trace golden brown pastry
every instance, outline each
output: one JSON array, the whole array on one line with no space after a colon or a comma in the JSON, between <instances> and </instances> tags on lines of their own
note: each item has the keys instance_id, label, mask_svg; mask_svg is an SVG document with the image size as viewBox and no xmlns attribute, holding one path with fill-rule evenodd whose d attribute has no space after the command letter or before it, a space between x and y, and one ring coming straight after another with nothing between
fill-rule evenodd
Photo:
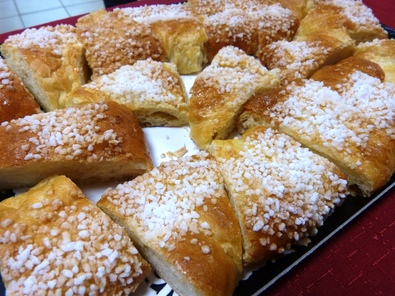
<instances>
[{"instance_id":1,"label":"golden brown pastry","mask_svg":"<svg viewBox=\"0 0 395 296\"><path fill-rule=\"evenodd\" d=\"M245 124L244 129L256 125L264 125L273 127L291 136L305 146L329 159L345 172L348 177L350 184L357 185L362 195L368 196L386 184L395 171L395 165L394 116L393 112L394 108L395 86L390 83L383 83L377 78L358 70L353 72L344 79L342 84L336 86L336 91L323 85L322 81L307 80L292 84L286 87L281 91L274 91L274 95L268 94L260 97L267 102L255 103L247 109L240 112L239 126Z\"/></svg>"},{"instance_id":2,"label":"golden brown pastry","mask_svg":"<svg viewBox=\"0 0 395 296\"><path fill-rule=\"evenodd\" d=\"M210 65L197 75L196 79L190 91L189 108L190 135L199 148L206 149L213 139L225 139L236 128L236 116L241 106L251 97L257 92L266 89L270 89L278 86L280 81L277 70L268 71L256 58L249 56L241 50L231 45L221 49Z\"/></svg>"},{"instance_id":3,"label":"golden brown pastry","mask_svg":"<svg viewBox=\"0 0 395 296\"><path fill-rule=\"evenodd\" d=\"M375 39L374 41L361 43L355 48L354 56L366 59L373 62L378 64L383 70L385 74L385 81L395 83L395 39Z\"/></svg>"},{"instance_id":4,"label":"golden brown pastry","mask_svg":"<svg viewBox=\"0 0 395 296\"><path fill-rule=\"evenodd\" d=\"M90 102L105 101L114 101L124 105L132 111L142 126L183 126L188 124L187 110L188 108L187 97L182 80L173 64L154 61L150 59L138 61L132 65L126 65L109 74L102 75L91 82L77 88L70 92L67 99L69 106Z\"/></svg>"},{"instance_id":5,"label":"golden brown pastry","mask_svg":"<svg viewBox=\"0 0 395 296\"><path fill-rule=\"evenodd\" d=\"M17 196L6 199L0 203L0 265L2 277L6 287L7 295L126 295L136 290L137 286L150 274L150 267L137 251L124 229L115 223L95 205L85 197L81 190L69 179L63 176L55 176L44 180L28 191Z\"/></svg>"},{"instance_id":6,"label":"golden brown pastry","mask_svg":"<svg viewBox=\"0 0 395 296\"><path fill-rule=\"evenodd\" d=\"M260 48L274 41L285 39L291 39L295 33L298 27L299 21L292 11L284 7L277 3L270 5L256 1L231 1L217 2L219 1L187 1L194 11L202 15L205 29L207 33L208 39L205 46L207 51L208 62L211 61L221 48L231 45L239 48L248 54L255 55Z\"/></svg>"},{"instance_id":7,"label":"golden brown pastry","mask_svg":"<svg viewBox=\"0 0 395 296\"><path fill-rule=\"evenodd\" d=\"M242 230L243 244L243 258L245 266L261 264L268 260L279 255L287 254L293 244L306 244L309 236L316 233L318 227L322 225L326 217L332 213L336 205L340 204L347 193L347 181L344 175L333 163L303 147L297 141L286 135L261 126L250 129L241 138L229 140L214 140L209 150L215 157L219 165L219 169L224 177L226 189L229 194Z\"/></svg>"},{"instance_id":8,"label":"golden brown pastry","mask_svg":"<svg viewBox=\"0 0 395 296\"><path fill-rule=\"evenodd\" d=\"M330 87L334 90L341 92L343 88L343 83L347 81L349 76L356 71L360 71L370 76L378 78L380 81L384 81L385 77L385 74L382 68L377 64L366 59L355 56L352 56L340 61L334 65L329 65L322 68L315 72L310 78L318 81L322 81L324 85Z\"/></svg>"},{"instance_id":9,"label":"golden brown pastry","mask_svg":"<svg viewBox=\"0 0 395 296\"><path fill-rule=\"evenodd\" d=\"M137 7L131 7L116 9L114 13L124 14L140 24L149 26L152 31L153 36L159 41L164 50L167 61L175 64L180 74L189 74L198 72L206 65L207 61L204 45L207 40L207 36L201 19L183 4L174 4L172 5L149 5Z\"/></svg>"},{"instance_id":10,"label":"golden brown pastry","mask_svg":"<svg viewBox=\"0 0 395 296\"><path fill-rule=\"evenodd\" d=\"M114 102L89 104L28 116L0 124L0 137L2 145L0 157L0 189L11 189L32 186L46 177L55 174L64 174L78 184L116 180L126 180L149 171L152 167L151 159L147 149L142 129L130 110L125 107Z\"/></svg>"},{"instance_id":11,"label":"golden brown pastry","mask_svg":"<svg viewBox=\"0 0 395 296\"><path fill-rule=\"evenodd\" d=\"M349 0L314 0L307 14L300 23L296 36L302 36L314 34L324 34L336 36L341 40L345 33L355 40L357 44L361 42L370 41L377 38L382 39L388 38L388 34L381 26L378 19L374 15L371 9L366 6L361 0L347 1Z\"/></svg>"},{"instance_id":12,"label":"golden brown pastry","mask_svg":"<svg viewBox=\"0 0 395 296\"><path fill-rule=\"evenodd\" d=\"M84 49L77 39L74 27L69 25L59 25L55 26L45 26L38 29L26 29L22 33L9 36L1 46L1 51L8 65L20 78L26 87L32 94L42 108L46 111L53 110L64 107L64 97L74 88L85 83L88 78L88 70L84 54Z\"/></svg>"},{"instance_id":13,"label":"golden brown pastry","mask_svg":"<svg viewBox=\"0 0 395 296\"><path fill-rule=\"evenodd\" d=\"M115 11L97 10L79 18L76 24L76 29L78 40L82 43L86 50L86 59L92 71L92 79L104 74L111 73L123 65L129 65L134 63L138 60L143 60L149 58L160 61L165 61L165 53L161 44L152 34L152 30L146 25L134 21L125 15Z\"/></svg>"},{"instance_id":14,"label":"golden brown pastry","mask_svg":"<svg viewBox=\"0 0 395 296\"><path fill-rule=\"evenodd\" d=\"M240 229L235 214L223 185L223 179L217 168L215 160L207 153L200 152L193 156L187 156L161 164L150 172L106 191L97 204L116 221L125 227L137 247L158 273L174 290L178 295L232 295L234 289L238 283L242 267L242 245Z\"/></svg>"},{"instance_id":15,"label":"golden brown pastry","mask_svg":"<svg viewBox=\"0 0 395 296\"><path fill-rule=\"evenodd\" d=\"M39 106L32 95L24 86L22 82L18 76L9 68L3 59L0 59L0 123L4 121L8 121L12 119L18 118L37 113L40 113L41 111Z\"/></svg>"},{"instance_id":16,"label":"golden brown pastry","mask_svg":"<svg viewBox=\"0 0 395 296\"><path fill-rule=\"evenodd\" d=\"M292 41L282 40L271 43L265 47L259 52L258 56L264 66L270 69L279 68L282 82L286 84L298 79L308 78L316 71L326 65L333 64L351 55L354 48L354 43L351 39L347 42L341 41L334 37L327 35L307 35Z\"/></svg>"}]
</instances>

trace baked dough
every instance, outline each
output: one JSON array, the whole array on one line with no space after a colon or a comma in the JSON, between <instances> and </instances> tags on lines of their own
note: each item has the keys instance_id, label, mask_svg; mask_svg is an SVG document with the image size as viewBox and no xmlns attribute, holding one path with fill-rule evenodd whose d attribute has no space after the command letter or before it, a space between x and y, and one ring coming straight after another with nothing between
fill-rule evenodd
<instances>
[{"instance_id":1,"label":"baked dough","mask_svg":"<svg viewBox=\"0 0 395 296\"><path fill-rule=\"evenodd\" d=\"M55 176L44 180L28 191L17 196L6 199L0 203L0 266L3 280L5 284L7 295L128 295L135 290L150 272L150 267L137 251L124 229L115 223L95 205L85 197L81 190L69 179L63 176Z\"/></svg>"},{"instance_id":2,"label":"baked dough","mask_svg":"<svg viewBox=\"0 0 395 296\"><path fill-rule=\"evenodd\" d=\"M389 82L395 83L395 39L375 39L374 41L361 43L356 47L354 52L354 56L366 59L373 62L378 64L383 70L385 74L385 78L384 81Z\"/></svg>"},{"instance_id":3,"label":"baked dough","mask_svg":"<svg viewBox=\"0 0 395 296\"><path fill-rule=\"evenodd\" d=\"M26 115L29 115L41 112L40 108L33 96L24 86L22 82L18 76L9 68L4 60L0 58L0 123L4 121L8 121L12 119L23 117Z\"/></svg>"},{"instance_id":4,"label":"baked dough","mask_svg":"<svg viewBox=\"0 0 395 296\"><path fill-rule=\"evenodd\" d=\"M138 60L143 60L149 58L159 61L165 61L165 53L163 48L159 41L153 36L152 31L148 25L138 23L118 11L97 10L79 18L76 24L76 30L78 39L83 45L86 50L86 59L92 71L92 79L105 74L111 73L123 65L129 65L134 63Z\"/></svg>"},{"instance_id":5,"label":"baked dough","mask_svg":"<svg viewBox=\"0 0 395 296\"><path fill-rule=\"evenodd\" d=\"M349 79L347 78L356 71L360 71L372 77L379 79L380 81L384 81L385 77L385 73L381 67L377 64L368 60L355 56L350 57L340 61L334 65L325 66L314 73L311 77L313 80L322 81L324 85L329 87L336 91L341 93L344 89L343 88L343 83Z\"/></svg>"},{"instance_id":6,"label":"baked dough","mask_svg":"<svg viewBox=\"0 0 395 296\"><path fill-rule=\"evenodd\" d=\"M296 33L296 36L304 36L314 34L325 34L339 37L345 33L358 43L362 42L371 41L377 38L380 39L388 39L388 34L381 26L379 21L374 15L371 9L364 5L361 0L355 0L351 1L345 0L313 0L309 6L309 10L307 14L300 23L300 25Z\"/></svg>"},{"instance_id":7,"label":"baked dough","mask_svg":"<svg viewBox=\"0 0 395 296\"><path fill-rule=\"evenodd\" d=\"M167 61L175 64L180 74L189 74L201 71L207 62L206 54L204 45L207 40L207 35L200 17L194 13L184 4L174 4L172 5L152 5L136 7L131 7L115 9L117 13L126 15L138 23L143 25L147 25L152 31L153 36L159 41L164 50Z\"/></svg>"},{"instance_id":8,"label":"baked dough","mask_svg":"<svg viewBox=\"0 0 395 296\"><path fill-rule=\"evenodd\" d=\"M336 91L323 85L322 81L307 80L292 84L279 91L273 91L273 93L259 97L267 102L257 103L240 112L239 126L246 124L250 127L257 124L273 127L289 135L310 149L326 157L333 162L347 174L350 184L357 185L361 195L369 196L387 183L395 171L394 113L393 115L394 106L395 86L391 83L383 83L377 78L357 70L346 77L341 85L336 85Z\"/></svg>"},{"instance_id":9,"label":"baked dough","mask_svg":"<svg viewBox=\"0 0 395 296\"><path fill-rule=\"evenodd\" d=\"M84 54L84 49L77 39L74 27L69 25L58 25L56 26L44 26L37 29L26 29L22 33L9 36L1 46L1 51L8 65L20 78L26 87L32 94L44 111L49 111L64 107L64 97L74 88L85 83L88 78L88 70Z\"/></svg>"},{"instance_id":10,"label":"baked dough","mask_svg":"<svg viewBox=\"0 0 395 296\"><path fill-rule=\"evenodd\" d=\"M226 188L232 202L242 230L243 244L243 261L245 267L259 265L280 255L288 254L293 244L307 244L308 237L315 234L324 221L342 201L348 193L347 180L344 175L333 163L303 147L295 140L270 128L261 127L250 128L241 138L229 140L214 140L209 150L215 157L219 165L219 169L224 177Z\"/></svg>"},{"instance_id":11,"label":"baked dough","mask_svg":"<svg viewBox=\"0 0 395 296\"><path fill-rule=\"evenodd\" d=\"M299 21L292 11L284 7L277 3L270 5L256 1L197 1L188 1L188 5L191 6L191 9L202 16L204 25L208 38L205 46L208 60L210 63L220 49L226 46L234 46L239 48L248 54L253 55L262 47L274 41L284 39L291 39L295 33L299 25Z\"/></svg>"},{"instance_id":12,"label":"baked dough","mask_svg":"<svg viewBox=\"0 0 395 296\"><path fill-rule=\"evenodd\" d=\"M106 102L86 105L37 114L6 122L0 125L0 136L2 145L0 157L0 189L12 189L32 186L43 179L53 174L64 174L78 184L87 183L98 183L113 180L126 180L149 171L153 166L145 141L143 131L131 111L125 107L114 102Z\"/></svg>"},{"instance_id":13,"label":"baked dough","mask_svg":"<svg viewBox=\"0 0 395 296\"><path fill-rule=\"evenodd\" d=\"M279 75L277 70L268 71L256 58L249 56L241 50L231 45L221 49L210 65L197 75L196 79L190 91L189 108L190 135L198 147L202 149L206 149L213 139L224 139L232 133L236 127L236 116L241 106L252 96L256 93L264 89L270 89L278 86L280 82Z\"/></svg>"},{"instance_id":14,"label":"baked dough","mask_svg":"<svg viewBox=\"0 0 395 296\"><path fill-rule=\"evenodd\" d=\"M150 172L106 191L98 202L99 206L116 221L125 227L137 247L158 273L179 295L232 295L234 289L238 283L242 267L242 245L240 229L235 214L223 185L223 179L216 166L216 162L208 153L201 152L192 156L187 156L161 164Z\"/></svg>"},{"instance_id":15,"label":"baked dough","mask_svg":"<svg viewBox=\"0 0 395 296\"><path fill-rule=\"evenodd\" d=\"M70 106L84 103L102 101L115 101L128 107L134 113L141 126L184 126L188 124L187 110L188 108L187 97L182 80L173 64L154 61L150 59L138 61L132 65L126 65L109 74L102 75L91 82L77 88L70 93L67 100Z\"/></svg>"},{"instance_id":16,"label":"baked dough","mask_svg":"<svg viewBox=\"0 0 395 296\"><path fill-rule=\"evenodd\" d=\"M354 48L354 41L350 39L348 42L341 41L334 37L327 35L307 35L291 41L285 40L276 41L266 46L259 52L258 56L263 65L270 69L279 68L280 72L282 83L287 84L295 80L300 79L308 78L316 71L326 65L333 64L347 57L351 56Z\"/></svg>"}]
</instances>

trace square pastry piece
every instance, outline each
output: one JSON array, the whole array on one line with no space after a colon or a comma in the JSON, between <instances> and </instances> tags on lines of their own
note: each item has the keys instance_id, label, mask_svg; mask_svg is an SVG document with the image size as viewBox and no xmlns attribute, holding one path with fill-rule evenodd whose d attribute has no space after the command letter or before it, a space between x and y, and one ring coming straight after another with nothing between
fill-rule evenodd
<instances>
[{"instance_id":1,"label":"square pastry piece","mask_svg":"<svg viewBox=\"0 0 395 296\"><path fill-rule=\"evenodd\" d=\"M336 205L340 204L347 193L347 181L344 175L333 163L303 147L290 137L269 128L257 127L247 131L242 138L230 140L217 140L212 143L210 150L219 163L219 169L224 177L225 185L235 209L241 227L243 238L243 258L245 266L253 266L279 255L286 254L294 244L307 244L309 235L314 235L317 231L317 227L321 226L327 216L331 214Z\"/></svg>"},{"instance_id":2,"label":"square pastry piece","mask_svg":"<svg viewBox=\"0 0 395 296\"><path fill-rule=\"evenodd\" d=\"M162 278L180 295L231 295L239 280L241 269L242 244L240 229L235 215L223 185L223 179L217 168L215 160L207 153L201 152L194 156L189 156L163 163L152 171L107 191L97 204L116 221L125 227L140 251Z\"/></svg>"},{"instance_id":3,"label":"square pastry piece","mask_svg":"<svg viewBox=\"0 0 395 296\"><path fill-rule=\"evenodd\" d=\"M2 277L9 295L127 295L135 290L150 272L150 266L140 255L132 243L125 230L114 222L95 205L85 197L81 190L69 179L63 176L54 176L42 181L27 192L0 202L0 265Z\"/></svg>"}]
</instances>

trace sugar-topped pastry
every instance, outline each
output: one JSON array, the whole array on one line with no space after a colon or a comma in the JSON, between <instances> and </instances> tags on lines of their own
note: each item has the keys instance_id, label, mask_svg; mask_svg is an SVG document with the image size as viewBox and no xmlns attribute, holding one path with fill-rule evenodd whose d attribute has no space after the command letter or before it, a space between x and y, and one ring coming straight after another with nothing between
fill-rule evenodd
<instances>
[{"instance_id":1,"label":"sugar-topped pastry","mask_svg":"<svg viewBox=\"0 0 395 296\"><path fill-rule=\"evenodd\" d=\"M395 84L395 39L376 39L375 40L368 42L361 43L356 47L353 55L357 57L363 58L378 64L383 70L385 74L384 80L387 82L391 82Z\"/></svg>"},{"instance_id":2,"label":"sugar-topped pastry","mask_svg":"<svg viewBox=\"0 0 395 296\"><path fill-rule=\"evenodd\" d=\"M64 174L78 184L87 183L98 183L113 180L127 180L150 170L153 166L145 141L144 135L141 127L129 109L115 102L107 102L105 103L94 103L26 116L22 118L4 122L0 126L0 135L3 145L0 157L0 189L12 189L32 186L46 177L56 174Z\"/></svg>"},{"instance_id":3,"label":"sugar-topped pastry","mask_svg":"<svg viewBox=\"0 0 395 296\"><path fill-rule=\"evenodd\" d=\"M229 140L214 140L209 150L215 157L219 165L219 169L224 177L225 185L231 199L242 230L243 242L243 261L245 266L261 264L268 260L287 253L294 244L306 244L309 236L314 235L325 220L342 201L348 192L346 177L333 163L309 150L290 137L272 129L260 126L250 129L240 138Z\"/></svg>"},{"instance_id":4,"label":"sugar-topped pastry","mask_svg":"<svg viewBox=\"0 0 395 296\"><path fill-rule=\"evenodd\" d=\"M291 136L305 146L328 158L347 174L350 184L357 185L362 195L368 196L386 184L395 171L395 160L394 156L395 146L395 125L394 121L395 95L395 88L393 84L384 82L361 71L355 70L342 79L342 83L336 85L336 89L325 86L322 81L306 80L288 85L283 90L259 97L263 102L254 104L259 108L247 108L240 112L239 123L251 126L258 124L273 127Z\"/></svg>"},{"instance_id":5,"label":"sugar-topped pastry","mask_svg":"<svg viewBox=\"0 0 395 296\"><path fill-rule=\"evenodd\" d=\"M45 111L49 111L64 107L64 97L74 88L85 83L88 79L88 69L84 55L85 53L83 46L78 42L74 26L68 25L58 25L56 26L44 26L37 29L33 28L24 30L21 34L10 35L1 46L1 53L5 58L8 65L19 77L25 86Z\"/></svg>"},{"instance_id":6,"label":"sugar-topped pastry","mask_svg":"<svg viewBox=\"0 0 395 296\"><path fill-rule=\"evenodd\" d=\"M248 55L238 48L232 46L228 46L221 49L210 65L197 75L196 79L190 91L189 108L190 135L199 148L206 149L213 139L224 139L236 128L236 115L241 107L252 95L261 90L266 89L270 89L278 86L280 82L278 71L274 70L269 71L262 65L258 59Z\"/></svg>"},{"instance_id":7,"label":"sugar-topped pastry","mask_svg":"<svg viewBox=\"0 0 395 296\"><path fill-rule=\"evenodd\" d=\"M0 204L0 264L2 279L5 285L7 295L128 295L135 290L139 285L149 274L151 269L149 265L140 255L123 228L115 223L92 202L88 200L79 188L69 179L63 176L55 176L44 180L26 192L4 200Z\"/></svg>"},{"instance_id":8,"label":"sugar-topped pastry","mask_svg":"<svg viewBox=\"0 0 395 296\"><path fill-rule=\"evenodd\" d=\"M201 71L206 64L207 60L205 49L205 43L207 40L206 32L200 17L197 15L184 4L161 5L148 5L137 7L130 7L115 9L115 13L124 14L140 24L149 26L152 31L153 36L159 41L164 50L167 61L175 64L180 74L189 74Z\"/></svg>"},{"instance_id":9,"label":"sugar-topped pastry","mask_svg":"<svg viewBox=\"0 0 395 296\"><path fill-rule=\"evenodd\" d=\"M111 73L123 65L129 65L134 63L138 60L143 60L149 58L160 61L165 61L165 53L163 48L159 41L152 35L152 31L148 25L138 23L125 15L115 11L97 10L79 18L76 24L76 29L78 40L82 43L86 50L86 59L92 71L92 78L105 74Z\"/></svg>"},{"instance_id":10,"label":"sugar-topped pastry","mask_svg":"<svg viewBox=\"0 0 395 296\"><path fill-rule=\"evenodd\" d=\"M269 69L279 68L280 72L282 83L286 84L299 79L309 78L314 72L326 65L333 64L351 55L354 48L354 41L350 39L348 42L339 40L337 38L327 35L309 35L301 37L296 40L282 40L270 43L259 51L258 56L262 63Z\"/></svg>"},{"instance_id":11,"label":"sugar-topped pastry","mask_svg":"<svg viewBox=\"0 0 395 296\"><path fill-rule=\"evenodd\" d=\"M315 0L309 5L309 9L307 14L300 23L296 36L302 36L314 34L326 34L334 36L343 35L343 32L347 34L358 43L363 42L370 41L377 38L382 39L388 39L388 33L382 28L378 19L374 15L371 9L364 4L362 0L355 0L351 1L347 0Z\"/></svg>"},{"instance_id":12,"label":"sugar-topped pastry","mask_svg":"<svg viewBox=\"0 0 395 296\"><path fill-rule=\"evenodd\" d=\"M121 67L112 73L103 75L86 84L75 89L68 95L68 102L71 106L84 103L104 101L115 101L128 107L134 114L139 122L143 126L183 126L188 124L187 109L188 111L187 95L184 88L183 82L174 65L175 64L158 62L149 58L146 60L141 60L132 65L126 65Z\"/></svg>"},{"instance_id":13,"label":"sugar-topped pastry","mask_svg":"<svg viewBox=\"0 0 395 296\"><path fill-rule=\"evenodd\" d=\"M183 157L163 163L150 172L138 177L132 181L119 184L116 188L107 190L102 196L98 204L104 211L126 228L129 234L142 254L163 279L180 295L231 295L240 278L242 266L242 245L240 229L234 212L223 184L223 179L217 167L215 160L206 152L199 152L195 155Z\"/></svg>"},{"instance_id":14,"label":"sugar-topped pastry","mask_svg":"<svg viewBox=\"0 0 395 296\"><path fill-rule=\"evenodd\" d=\"M23 117L26 115L29 115L41 112L40 107L36 101L31 93L27 90L18 76L7 65L4 59L0 59L0 123L4 121L8 121L12 119Z\"/></svg>"},{"instance_id":15,"label":"sugar-topped pastry","mask_svg":"<svg viewBox=\"0 0 395 296\"><path fill-rule=\"evenodd\" d=\"M292 11L284 7L277 3L271 5L258 1L187 1L193 10L202 15L205 29L207 33L208 39L205 46L206 47L208 60L211 61L221 48L231 45L239 48L248 54L255 55L260 48L274 41L285 39L291 39L296 32L299 22L298 18L294 15Z\"/></svg>"}]
</instances>

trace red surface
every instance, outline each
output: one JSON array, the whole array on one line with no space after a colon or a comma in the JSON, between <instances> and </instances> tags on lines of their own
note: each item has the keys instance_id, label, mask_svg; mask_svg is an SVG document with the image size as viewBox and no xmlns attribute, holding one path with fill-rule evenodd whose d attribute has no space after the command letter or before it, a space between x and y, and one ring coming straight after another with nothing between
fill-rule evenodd
<instances>
[{"instance_id":1,"label":"red surface","mask_svg":"<svg viewBox=\"0 0 395 296\"><path fill-rule=\"evenodd\" d=\"M356 295L360 296L381 295L395 295L395 189L393 189L364 212L351 223L349 224L311 255L279 280L268 290L263 294L276 296L289 295ZM395 28L395 1L364 0L363 2L370 7L383 24ZM179 2L172 0L149 0L132 3L128 6L161 3L166 4ZM78 17L74 17L61 22L74 24ZM0 43L10 34L0 34Z\"/></svg>"}]
</instances>

